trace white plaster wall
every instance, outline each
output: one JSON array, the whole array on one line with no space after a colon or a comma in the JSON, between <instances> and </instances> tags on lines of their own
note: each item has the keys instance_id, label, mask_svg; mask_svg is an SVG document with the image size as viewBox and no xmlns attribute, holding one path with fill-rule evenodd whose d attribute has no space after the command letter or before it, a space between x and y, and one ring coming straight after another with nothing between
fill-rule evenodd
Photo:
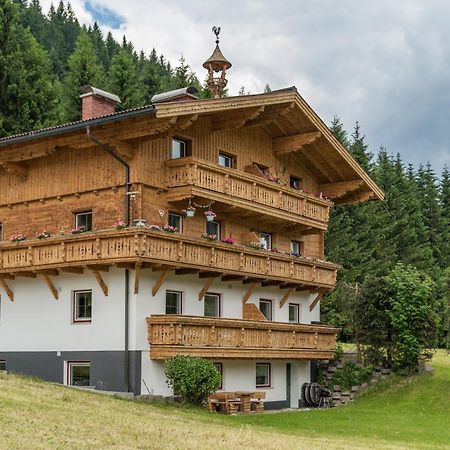
<instances>
[{"instance_id":1,"label":"white plaster wall","mask_svg":"<svg viewBox=\"0 0 450 450\"><path fill-rule=\"evenodd\" d=\"M147 329L146 317L156 314L165 314L165 302L166 290L182 291L183 295L183 302L182 313L186 315L204 316L204 302L198 300L198 295L206 281L194 275L170 275L166 279L156 295L152 297L152 287L161 275L148 269L142 271L141 275L139 295L133 295L130 301L130 350L148 350ZM305 292L294 292L282 308L278 307L285 291L275 287L257 287L248 301L258 306L259 298L271 299L273 303L273 321L284 322L289 322L288 303L298 303L300 307L300 321L307 324L320 319L319 305L310 313L309 306L315 296ZM250 287L239 282L222 282L219 278L214 281L208 292L221 294L221 317L242 319L242 298ZM131 286L134 286L134 271L131 272Z\"/></svg>"},{"instance_id":2,"label":"white plaster wall","mask_svg":"<svg viewBox=\"0 0 450 450\"><path fill-rule=\"evenodd\" d=\"M7 281L14 293L14 302L10 301L5 292L0 289L1 300L0 321L0 351L89 351L124 350L124 271L112 268L109 272L102 272L102 276L109 288L109 296L105 297L95 278L91 272L87 271L82 275L72 274L61 272L59 276L51 277L59 293L59 300L55 300L42 277L32 278L18 278ZM92 323L72 323L72 291L89 289L93 291Z\"/></svg>"},{"instance_id":3,"label":"white plaster wall","mask_svg":"<svg viewBox=\"0 0 450 450\"><path fill-rule=\"evenodd\" d=\"M214 362L221 362L223 370L223 379L222 390L227 391L266 391L266 401L286 401L286 365L289 361L291 365L291 392L290 405L293 409L298 407L298 401L300 397L302 383L310 381L309 361L242 360L218 360ZM143 395L147 394L156 395L169 396L173 394L167 385L164 373L164 366L162 361L151 361L148 352L142 352L142 379L146 381L141 383L141 391ZM271 387L256 388L256 363L271 363Z\"/></svg>"}]
</instances>

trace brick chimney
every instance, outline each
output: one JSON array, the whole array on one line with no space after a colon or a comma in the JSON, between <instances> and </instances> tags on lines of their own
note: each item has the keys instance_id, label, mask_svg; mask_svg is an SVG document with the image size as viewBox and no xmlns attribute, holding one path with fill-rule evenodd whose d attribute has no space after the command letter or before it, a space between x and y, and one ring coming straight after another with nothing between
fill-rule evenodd
<instances>
[{"instance_id":1,"label":"brick chimney","mask_svg":"<svg viewBox=\"0 0 450 450\"><path fill-rule=\"evenodd\" d=\"M120 103L119 97L115 95L89 85L84 85L81 89L82 94L79 96L82 100L82 120L86 120L112 114L114 113L116 104Z\"/></svg>"}]
</instances>

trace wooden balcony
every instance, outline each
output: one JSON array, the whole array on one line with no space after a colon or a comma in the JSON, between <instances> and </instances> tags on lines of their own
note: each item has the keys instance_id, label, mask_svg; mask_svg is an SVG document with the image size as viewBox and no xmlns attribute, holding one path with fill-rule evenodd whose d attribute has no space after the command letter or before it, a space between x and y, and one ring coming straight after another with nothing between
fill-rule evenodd
<instances>
[{"instance_id":1,"label":"wooden balcony","mask_svg":"<svg viewBox=\"0 0 450 450\"><path fill-rule=\"evenodd\" d=\"M262 281L275 279L280 284L286 283L301 286L330 289L334 286L338 266L327 262L251 249L241 245L212 242L199 238L190 238L178 233L170 233L139 228L130 228L122 230L109 230L54 237L42 240L30 240L17 243L7 242L0 243L0 279L16 275L28 276L51 269L69 270L74 267L86 267L92 270L114 264L124 266L136 264L145 267L152 266L181 273L205 272L217 276L231 274Z\"/></svg>"},{"instance_id":2,"label":"wooden balcony","mask_svg":"<svg viewBox=\"0 0 450 450\"><path fill-rule=\"evenodd\" d=\"M319 325L295 324L267 322L179 315L153 315L147 318L148 328L148 341L150 345L150 359L165 359L177 355L186 355L220 359L328 359L332 357L335 347L337 334L340 329Z\"/></svg>"},{"instance_id":3,"label":"wooden balcony","mask_svg":"<svg viewBox=\"0 0 450 450\"><path fill-rule=\"evenodd\" d=\"M189 157L166 161L166 183L169 190L167 196L168 202L176 202L195 197L203 198L233 207L236 212L242 215L240 211L245 210L259 215L263 214L275 222L299 223L322 230L326 230L329 216L329 209L333 203L327 200L316 197L294 189L286 187L251 174L219 166L208 161Z\"/></svg>"}]
</instances>

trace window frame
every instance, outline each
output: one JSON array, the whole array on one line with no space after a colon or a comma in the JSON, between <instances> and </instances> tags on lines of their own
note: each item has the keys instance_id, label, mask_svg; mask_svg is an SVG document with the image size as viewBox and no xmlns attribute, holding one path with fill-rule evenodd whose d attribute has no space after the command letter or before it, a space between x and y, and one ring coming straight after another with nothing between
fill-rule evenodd
<instances>
[{"instance_id":1,"label":"window frame","mask_svg":"<svg viewBox=\"0 0 450 450\"><path fill-rule=\"evenodd\" d=\"M289 303L288 306L288 319L289 323L299 324L300 322L300 305L297 303ZM296 316L297 320L295 321L291 321L290 318L290 310L291 306L296 308L297 312L296 311Z\"/></svg>"},{"instance_id":2,"label":"window frame","mask_svg":"<svg viewBox=\"0 0 450 450\"><path fill-rule=\"evenodd\" d=\"M264 232L266 231L262 231L258 234L260 234L260 238L261 246L266 250L271 250L273 245L273 237L272 233ZM263 235L268 236L269 240L268 246L266 249L263 245Z\"/></svg>"},{"instance_id":3,"label":"window frame","mask_svg":"<svg viewBox=\"0 0 450 450\"><path fill-rule=\"evenodd\" d=\"M303 242L295 240L291 240L291 254L294 255L302 256L303 250ZM294 252L293 249L293 244L299 245L298 246L298 253Z\"/></svg>"},{"instance_id":4,"label":"window frame","mask_svg":"<svg viewBox=\"0 0 450 450\"><path fill-rule=\"evenodd\" d=\"M221 151L219 151L218 156L218 165L222 167L229 168L235 168L235 156L225 152ZM222 156L225 160L228 159L230 163L229 167L228 165L226 165L220 164L220 159Z\"/></svg>"},{"instance_id":5,"label":"window frame","mask_svg":"<svg viewBox=\"0 0 450 450\"><path fill-rule=\"evenodd\" d=\"M65 384L69 386L74 386L78 387L87 388L91 386L91 361L85 360L69 360L67 361L66 362L66 373ZM89 367L89 384L86 386L81 386L74 384L73 383L73 375L72 371L73 367L81 367Z\"/></svg>"},{"instance_id":6,"label":"window frame","mask_svg":"<svg viewBox=\"0 0 450 450\"><path fill-rule=\"evenodd\" d=\"M223 389L223 363L221 362L213 362L214 365L218 371L220 375L220 384L218 388L216 389L221 390Z\"/></svg>"},{"instance_id":7,"label":"window frame","mask_svg":"<svg viewBox=\"0 0 450 450\"><path fill-rule=\"evenodd\" d=\"M255 387L258 388L268 388L272 387L271 380L272 382L271 369L271 363L256 363L255 374ZM268 382L269 383L263 384L258 384L257 381L257 368L261 366L264 366L268 368L267 374Z\"/></svg>"},{"instance_id":8,"label":"window frame","mask_svg":"<svg viewBox=\"0 0 450 450\"><path fill-rule=\"evenodd\" d=\"M177 232L182 233L183 233L184 224L183 222L183 218L182 214L174 212L175 211L169 211L168 213L167 220L167 224L170 225L170 217L177 216L175 217L179 218L180 223L180 227L175 227L177 228Z\"/></svg>"},{"instance_id":9,"label":"window frame","mask_svg":"<svg viewBox=\"0 0 450 450\"><path fill-rule=\"evenodd\" d=\"M183 293L182 291L170 290L166 290L165 303L165 314L168 315L182 315L183 313ZM178 311L174 313L168 313L167 310L167 294L169 293L178 295L177 308Z\"/></svg>"},{"instance_id":10,"label":"window frame","mask_svg":"<svg viewBox=\"0 0 450 450\"><path fill-rule=\"evenodd\" d=\"M0 222L0 241L3 241L3 222Z\"/></svg>"},{"instance_id":11,"label":"window frame","mask_svg":"<svg viewBox=\"0 0 450 450\"><path fill-rule=\"evenodd\" d=\"M7 361L2 359L0 359L0 371L5 371L6 373L7 369ZM3 369L2 367L3 365Z\"/></svg>"},{"instance_id":12,"label":"window frame","mask_svg":"<svg viewBox=\"0 0 450 450\"><path fill-rule=\"evenodd\" d=\"M299 177L294 175L290 175L289 180L289 184L290 188L298 190L302 189L301 188L301 183L302 179ZM297 184L297 187L295 187L293 186L293 182L294 180Z\"/></svg>"},{"instance_id":13,"label":"window frame","mask_svg":"<svg viewBox=\"0 0 450 450\"><path fill-rule=\"evenodd\" d=\"M266 317L267 321L273 321L273 300L269 299L259 299L258 309L260 310L261 314L262 314ZM270 315L269 313L269 317L267 317L265 315L262 311L261 308L261 304L263 303L268 304L270 305L269 309Z\"/></svg>"},{"instance_id":14,"label":"window frame","mask_svg":"<svg viewBox=\"0 0 450 450\"><path fill-rule=\"evenodd\" d=\"M205 230L206 234L216 234L216 240L219 241L221 240L221 222L216 220L212 220L214 221L205 221ZM208 226L211 226L211 224L217 225L218 229L218 232L216 233L208 233Z\"/></svg>"},{"instance_id":15,"label":"window frame","mask_svg":"<svg viewBox=\"0 0 450 450\"><path fill-rule=\"evenodd\" d=\"M86 232L87 231L91 231L93 228L93 213L92 209L87 209L85 210L79 211L75 211L74 214L74 220L75 228L82 226L85 226L83 225L79 225L78 223L78 219L79 217L84 215L85 216L90 215L91 218L90 221L91 222L90 227L85 227Z\"/></svg>"},{"instance_id":16,"label":"window frame","mask_svg":"<svg viewBox=\"0 0 450 450\"><path fill-rule=\"evenodd\" d=\"M170 159L174 160L184 158L191 156L191 145L192 145L191 141L180 137L172 137L171 144L170 155ZM176 142L183 143L184 145L184 151L183 153L180 149L180 156L176 157L174 157L173 149L173 145L174 141Z\"/></svg>"},{"instance_id":17,"label":"window frame","mask_svg":"<svg viewBox=\"0 0 450 450\"><path fill-rule=\"evenodd\" d=\"M204 317L211 317L220 318L222 314L222 307L221 294L217 293L209 292L207 292L204 297L203 301L204 305L203 313ZM206 298L207 296L216 297L217 301L216 309L218 314L218 315L213 316L209 315L208 316L205 314Z\"/></svg>"},{"instance_id":18,"label":"window frame","mask_svg":"<svg viewBox=\"0 0 450 450\"><path fill-rule=\"evenodd\" d=\"M92 319L93 315L92 313L93 301L93 294L92 290L86 289L84 290L76 290L72 291L72 323L92 323ZM90 318L78 318L77 315L77 294L81 294L82 293L90 293L91 297L91 314Z\"/></svg>"}]
</instances>

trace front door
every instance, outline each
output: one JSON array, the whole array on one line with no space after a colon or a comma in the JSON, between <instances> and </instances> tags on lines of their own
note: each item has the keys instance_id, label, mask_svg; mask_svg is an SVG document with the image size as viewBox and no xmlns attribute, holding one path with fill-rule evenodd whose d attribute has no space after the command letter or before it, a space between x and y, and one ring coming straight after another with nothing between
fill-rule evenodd
<instances>
[{"instance_id":1,"label":"front door","mask_svg":"<svg viewBox=\"0 0 450 450\"><path fill-rule=\"evenodd\" d=\"M291 365L292 364L288 363L286 365L286 404L288 408L291 406Z\"/></svg>"}]
</instances>

